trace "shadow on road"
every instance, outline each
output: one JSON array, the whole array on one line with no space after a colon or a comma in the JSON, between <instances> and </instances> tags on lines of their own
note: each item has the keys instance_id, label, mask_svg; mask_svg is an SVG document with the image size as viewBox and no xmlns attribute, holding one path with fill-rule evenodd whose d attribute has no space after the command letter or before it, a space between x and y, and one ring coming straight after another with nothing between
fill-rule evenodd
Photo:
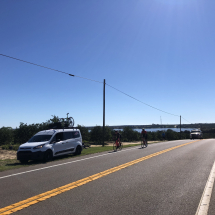
<instances>
[{"instance_id":1,"label":"shadow on road","mask_svg":"<svg viewBox=\"0 0 215 215\"><path fill-rule=\"evenodd\" d=\"M18 160L13 163L9 163L4 166L15 166L13 167L18 166L27 166L39 164L43 164L48 163L54 161L62 160L68 158L75 156L71 154L66 154L68 155L63 155L56 158L54 158L50 161L45 162L41 160L35 161L32 160L27 162L28 163L20 163Z\"/></svg>"}]
</instances>

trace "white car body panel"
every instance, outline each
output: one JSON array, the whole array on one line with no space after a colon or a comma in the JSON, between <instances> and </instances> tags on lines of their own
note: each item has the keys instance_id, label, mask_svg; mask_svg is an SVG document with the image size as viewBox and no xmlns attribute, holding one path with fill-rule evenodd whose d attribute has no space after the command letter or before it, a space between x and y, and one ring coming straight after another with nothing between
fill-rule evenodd
<instances>
[{"instance_id":1,"label":"white car body panel","mask_svg":"<svg viewBox=\"0 0 215 215\"><path fill-rule=\"evenodd\" d=\"M24 152L26 152L26 154L32 154L40 152L44 154L47 150L51 150L52 152L53 157L72 153L75 153L77 147L80 146L82 150L82 137L79 129L57 129L53 130L47 130L41 131L34 135L33 137L40 135L52 135L49 141L32 142L28 142L21 145L20 146L17 152L17 160L18 158L18 154L23 154L22 156L24 157ZM43 145L41 148L35 149L35 147L40 146ZM42 136L40 137L43 138ZM58 139L55 138L60 138Z\"/></svg>"}]
</instances>

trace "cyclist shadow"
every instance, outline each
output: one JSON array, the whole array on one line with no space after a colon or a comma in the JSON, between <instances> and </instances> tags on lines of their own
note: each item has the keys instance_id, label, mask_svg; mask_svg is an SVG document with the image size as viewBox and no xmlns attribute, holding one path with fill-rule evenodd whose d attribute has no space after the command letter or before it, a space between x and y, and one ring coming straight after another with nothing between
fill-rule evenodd
<instances>
[{"instance_id":1,"label":"cyclist shadow","mask_svg":"<svg viewBox=\"0 0 215 215\"><path fill-rule=\"evenodd\" d=\"M114 153L118 151L109 151L111 152L107 152L110 153Z\"/></svg>"}]
</instances>

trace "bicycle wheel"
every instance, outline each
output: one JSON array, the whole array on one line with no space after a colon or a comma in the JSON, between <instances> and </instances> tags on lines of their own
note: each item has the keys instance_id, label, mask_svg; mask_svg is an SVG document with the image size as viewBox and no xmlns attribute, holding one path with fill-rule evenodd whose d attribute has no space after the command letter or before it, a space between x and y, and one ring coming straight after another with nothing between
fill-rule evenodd
<instances>
[{"instance_id":1,"label":"bicycle wheel","mask_svg":"<svg viewBox=\"0 0 215 215\"><path fill-rule=\"evenodd\" d=\"M117 146L115 142L113 144L113 150L116 151L117 151Z\"/></svg>"},{"instance_id":2,"label":"bicycle wheel","mask_svg":"<svg viewBox=\"0 0 215 215\"><path fill-rule=\"evenodd\" d=\"M141 148L145 147L144 146L143 140L141 140Z\"/></svg>"},{"instance_id":3,"label":"bicycle wheel","mask_svg":"<svg viewBox=\"0 0 215 215\"><path fill-rule=\"evenodd\" d=\"M123 146L123 143L121 143L120 147L119 145L119 150L122 150Z\"/></svg>"},{"instance_id":4,"label":"bicycle wheel","mask_svg":"<svg viewBox=\"0 0 215 215\"><path fill-rule=\"evenodd\" d=\"M73 117L70 117L67 119L68 127L74 127L75 122L74 121Z\"/></svg>"},{"instance_id":5,"label":"bicycle wheel","mask_svg":"<svg viewBox=\"0 0 215 215\"><path fill-rule=\"evenodd\" d=\"M148 145L148 143L146 139L145 141L145 147L149 146Z\"/></svg>"}]
</instances>

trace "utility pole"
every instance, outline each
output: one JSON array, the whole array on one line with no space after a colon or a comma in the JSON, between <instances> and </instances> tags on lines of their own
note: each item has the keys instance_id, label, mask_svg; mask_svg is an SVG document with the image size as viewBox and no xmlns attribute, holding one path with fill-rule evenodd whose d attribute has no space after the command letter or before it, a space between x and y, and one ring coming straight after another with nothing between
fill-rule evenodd
<instances>
[{"instance_id":1,"label":"utility pole","mask_svg":"<svg viewBox=\"0 0 215 215\"><path fill-rule=\"evenodd\" d=\"M181 138L181 114L180 116L180 140Z\"/></svg>"},{"instance_id":2,"label":"utility pole","mask_svg":"<svg viewBox=\"0 0 215 215\"><path fill-rule=\"evenodd\" d=\"M104 79L103 94L103 147L104 147L105 133L105 79Z\"/></svg>"}]
</instances>

